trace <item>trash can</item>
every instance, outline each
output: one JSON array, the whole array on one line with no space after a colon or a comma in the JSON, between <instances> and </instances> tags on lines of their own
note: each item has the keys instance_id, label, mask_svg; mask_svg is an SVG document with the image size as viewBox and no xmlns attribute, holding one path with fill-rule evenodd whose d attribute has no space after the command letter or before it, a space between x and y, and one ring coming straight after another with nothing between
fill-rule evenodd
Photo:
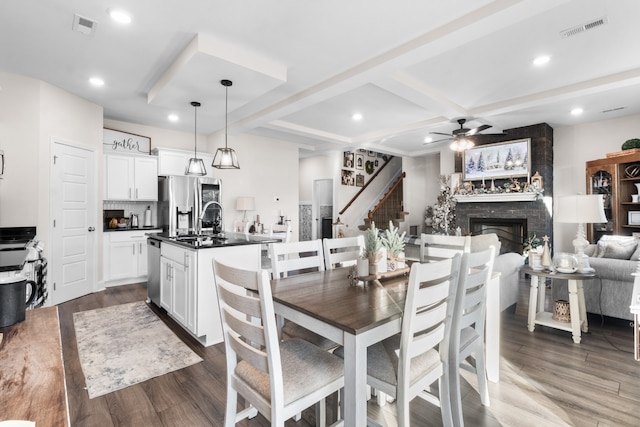
<instances>
[{"instance_id":1,"label":"trash can","mask_svg":"<svg viewBox=\"0 0 640 427\"><path fill-rule=\"evenodd\" d=\"M12 274L4 276L0 275L0 327L10 326L25 320L26 296L26 278L20 274Z\"/></svg>"}]
</instances>

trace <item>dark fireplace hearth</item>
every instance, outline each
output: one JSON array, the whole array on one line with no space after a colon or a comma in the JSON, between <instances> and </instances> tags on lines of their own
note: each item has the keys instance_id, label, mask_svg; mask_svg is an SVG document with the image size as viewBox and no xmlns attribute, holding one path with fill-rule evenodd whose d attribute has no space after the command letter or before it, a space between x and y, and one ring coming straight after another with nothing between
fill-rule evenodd
<instances>
[{"instance_id":1,"label":"dark fireplace hearth","mask_svg":"<svg viewBox=\"0 0 640 427\"><path fill-rule=\"evenodd\" d=\"M475 235L495 233L498 237L501 243L501 248L500 253L513 252L522 253L522 244L527 235L527 218L469 218L469 227L471 235Z\"/></svg>"}]
</instances>

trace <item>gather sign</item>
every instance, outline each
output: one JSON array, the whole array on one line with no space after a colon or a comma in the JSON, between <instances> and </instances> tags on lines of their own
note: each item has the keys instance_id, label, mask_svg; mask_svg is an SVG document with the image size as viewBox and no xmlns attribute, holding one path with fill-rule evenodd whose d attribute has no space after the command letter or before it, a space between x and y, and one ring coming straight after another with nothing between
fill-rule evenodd
<instances>
[{"instance_id":1,"label":"gather sign","mask_svg":"<svg viewBox=\"0 0 640 427\"><path fill-rule=\"evenodd\" d=\"M148 137L115 130L106 128L103 128L103 152L106 153L139 154L149 155L151 151L151 139Z\"/></svg>"}]
</instances>

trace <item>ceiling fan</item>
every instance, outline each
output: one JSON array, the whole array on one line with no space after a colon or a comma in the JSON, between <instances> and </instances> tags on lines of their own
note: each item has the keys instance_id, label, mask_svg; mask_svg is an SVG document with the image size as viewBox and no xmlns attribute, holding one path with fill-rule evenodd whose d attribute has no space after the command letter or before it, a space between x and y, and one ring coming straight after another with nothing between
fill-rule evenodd
<instances>
[{"instance_id":1,"label":"ceiling fan","mask_svg":"<svg viewBox=\"0 0 640 427\"><path fill-rule=\"evenodd\" d=\"M474 146L473 142L464 138L472 136L492 127L492 125L484 124L472 129L466 128L463 125L472 118L464 118L453 119L452 122L457 122L461 128L453 130L450 134L439 132L430 132L430 134L447 136L448 137L434 142L438 142L452 140L451 148L456 151L463 151ZM502 134L501 132L496 135Z\"/></svg>"}]
</instances>

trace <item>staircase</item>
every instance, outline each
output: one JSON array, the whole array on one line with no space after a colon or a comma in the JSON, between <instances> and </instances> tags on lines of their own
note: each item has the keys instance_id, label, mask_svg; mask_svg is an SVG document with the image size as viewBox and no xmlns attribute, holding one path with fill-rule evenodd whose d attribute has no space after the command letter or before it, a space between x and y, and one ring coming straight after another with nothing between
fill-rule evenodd
<instances>
[{"instance_id":1,"label":"staircase","mask_svg":"<svg viewBox=\"0 0 640 427\"><path fill-rule=\"evenodd\" d=\"M373 209L368 212L367 216L364 220L364 224L357 226L361 230L367 230L370 226L371 222L375 222L376 228L383 230L387 230L391 220L397 228L399 222L404 221L405 217L409 213L404 211L403 206L403 180L407 174L404 171L393 184L391 184L387 191Z\"/></svg>"}]
</instances>

